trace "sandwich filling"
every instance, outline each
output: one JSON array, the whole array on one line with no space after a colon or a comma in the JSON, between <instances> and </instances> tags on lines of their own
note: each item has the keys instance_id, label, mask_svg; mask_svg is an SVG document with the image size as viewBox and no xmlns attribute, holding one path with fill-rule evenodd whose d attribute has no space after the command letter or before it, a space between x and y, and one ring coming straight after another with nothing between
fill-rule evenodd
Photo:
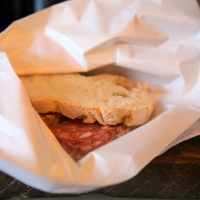
<instances>
[{"instance_id":1,"label":"sandwich filling","mask_svg":"<svg viewBox=\"0 0 200 200\"><path fill-rule=\"evenodd\" d=\"M66 118L60 114L53 113L55 114L40 114L41 117L46 124L52 132L66 152L76 160L81 158L89 152L102 146L113 140L118 138L130 131L130 127L128 127L122 124L112 125L102 125L98 123L88 124L82 122L82 120L73 120Z\"/></svg>"}]
</instances>

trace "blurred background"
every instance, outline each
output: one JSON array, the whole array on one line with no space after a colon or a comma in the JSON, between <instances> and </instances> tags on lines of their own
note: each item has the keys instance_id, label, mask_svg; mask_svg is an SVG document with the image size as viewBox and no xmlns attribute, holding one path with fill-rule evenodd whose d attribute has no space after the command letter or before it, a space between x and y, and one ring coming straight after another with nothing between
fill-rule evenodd
<instances>
[{"instance_id":1,"label":"blurred background","mask_svg":"<svg viewBox=\"0 0 200 200\"><path fill-rule=\"evenodd\" d=\"M0 32L1 32L7 28L12 22L16 20L24 17L40 10L48 7L61 2L65 1L67 0L0 0ZM190 1L188 0L183 0L183 2L186 1ZM198 3L200 3L200 0L197 0Z\"/></svg>"},{"instance_id":2,"label":"blurred background","mask_svg":"<svg viewBox=\"0 0 200 200\"><path fill-rule=\"evenodd\" d=\"M60 2L67 1L65 0L0 0L0 32L1 32L7 28L12 22L16 20L24 17L40 10L43 9Z\"/></svg>"}]
</instances>

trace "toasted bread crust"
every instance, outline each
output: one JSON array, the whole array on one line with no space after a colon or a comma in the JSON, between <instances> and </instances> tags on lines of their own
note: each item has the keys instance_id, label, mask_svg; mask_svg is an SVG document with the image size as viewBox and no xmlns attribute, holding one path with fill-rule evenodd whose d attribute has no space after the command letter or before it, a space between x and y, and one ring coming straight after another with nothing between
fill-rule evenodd
<instances>
[{"instance_id":1,"label":"toasted bread crust","mask_svg":"<svg viewBox=\"0 0 200 200\"><path fill-rule=\"evenodd\" d=\"M58 112L72 119L82 118L85 123L93 123L97 121L101 124L106 125L104 124L114 125L119 123L123 123L128 126L140 125L148 121L154 108L155 104L150 93L147 90L145 85L144 89L141 84L136 84L131 80L118 75L104 74L88 77L77 74L58 74L56 75L44 75L24 76L20 76L20 78L26 88L33 106L38 113L51 113Z\"/></svg>"}]
</instances>

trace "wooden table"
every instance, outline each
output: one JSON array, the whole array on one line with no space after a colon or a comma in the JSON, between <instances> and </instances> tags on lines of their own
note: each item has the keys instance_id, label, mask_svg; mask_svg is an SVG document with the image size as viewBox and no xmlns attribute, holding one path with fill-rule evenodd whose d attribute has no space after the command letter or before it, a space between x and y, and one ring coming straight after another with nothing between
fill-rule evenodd
<instances>
[{"instance_id":1,"label":"wooden table","mask_svg":"<svg viewBox=\"0 0 200 200\"><path fill-rule=\"evenodd\" d=\"M196 137L181 143L168 150L168 151L156 158L149 164L135 177L123 183L99 189L88 194L94 194L99 193L103 194L107 196L116 197L140 198L161 199L200 199L200 136ZM27 186L13 178L1 172L0 173L0 199L15 197L27 197L31 198L48 197L71 197L77 195L65 194L55 194L43 192L32 188Z\"/></svg>"}]
</instances>

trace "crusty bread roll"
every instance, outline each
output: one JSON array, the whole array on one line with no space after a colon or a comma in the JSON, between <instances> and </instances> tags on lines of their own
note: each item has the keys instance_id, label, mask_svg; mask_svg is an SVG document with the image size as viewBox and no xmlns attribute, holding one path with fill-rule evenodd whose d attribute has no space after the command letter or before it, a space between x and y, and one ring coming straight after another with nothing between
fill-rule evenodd
<instances>
[{"instance_id":1,"label":"crusty bread roll","mask_svg":"<svg viewBox=\"0 0 200 200\"><path fill-rule=\"evenodd\" d=\"M130 79L117 75L107 74L103 74L92 76L85 76L78 74L58 74L54 75L43 75L19 76L27 91L33 106L38 113L60 113L72 119L78 118L83 120L84 123L92 123L96 121L103 125L107 124L110 125L114 125L119 123L123 123L128 126L140 125L148 121L155 105L151 95L144 86L135 83Z\"/></svg>"}]
</instances>

